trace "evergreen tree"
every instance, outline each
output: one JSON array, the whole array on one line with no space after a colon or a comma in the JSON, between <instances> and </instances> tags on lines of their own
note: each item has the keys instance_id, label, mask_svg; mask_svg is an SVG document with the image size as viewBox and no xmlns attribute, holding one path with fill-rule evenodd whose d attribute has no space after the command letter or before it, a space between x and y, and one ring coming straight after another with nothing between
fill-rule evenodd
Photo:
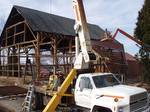
<instances>
[{"instance_id":1,"label":"evergreen tree","mask_svg":"<svg viewBox=\"0 0 150 112\"><path fill-rule=\"evenodd\" d=\"M150 0L145 0L143 7L141 10L140 12L139 10L138 22L136 23L135 34L134 32L135 36L136 37L146 44L149 45L150 45ZM145 46L143 44L139 51L139 54L141 58L141 63L143 64L144 68L143 73L143 77L144 81L146 81L150 83L150 50L146 48L148 47Z\"/></svg>"}]
</instances>

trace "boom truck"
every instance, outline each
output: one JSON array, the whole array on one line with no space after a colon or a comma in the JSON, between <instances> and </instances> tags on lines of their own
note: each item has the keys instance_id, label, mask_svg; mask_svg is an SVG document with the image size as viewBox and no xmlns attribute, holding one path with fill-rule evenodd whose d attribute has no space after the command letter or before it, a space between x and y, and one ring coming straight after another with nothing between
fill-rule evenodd
<instances>
[{"instance_id":1,"label":"boom truck","mask_svg":"<svg viewBox=\"0 0 150 112\"><path fill-rule=\"evenodd\" d=\"M82 74L78 74L76 81L74 93L75 107L77 108L72 110L72 111L81 112L89 112L87 111L94 112L150 112L149 103L148 93L145 89L121 84L121 83L113 73L80 73ZM77 71L80 70L86 70L90 69L90 64L95 62L97 57L93 50L92 49L89 31L88 30L87 23L82 0L73 0L73 8L74 8L76 24L75 23L76 41L76 59L74 65L74 67L68 75L57 92L51 99L47 105L43 112L55 112L58 105L59 104L62 97L71 83L77 75Z\"/></svg>"}]
</instances>

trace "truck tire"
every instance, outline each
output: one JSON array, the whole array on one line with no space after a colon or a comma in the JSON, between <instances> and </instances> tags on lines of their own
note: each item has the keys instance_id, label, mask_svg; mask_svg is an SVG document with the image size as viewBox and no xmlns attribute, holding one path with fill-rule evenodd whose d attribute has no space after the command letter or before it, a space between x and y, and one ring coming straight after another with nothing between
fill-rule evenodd
<instances>
[{"instance_id":1,"label":"truck tire","mask_svg":"<svg viewBox=\"0 0 150 112\"><path fill-rule=\"evenodd\" d=\"M90 112L90 109L85 108L77 106L72 106L74 107L70 107L72 108L71 112Z\"/></svg>"},{"instance_id":2,"label":"truck tire","mask_svg":"<svg viewBox=\"0 0 150 112\"><path fill-rule=\"evenodd\" d=\"M84 111L77 109L75 109L70 112L82 112Z\"/></svg>"},{"instance_id":3,"label":"truck tire","mask_svg":"<svg viewBox=\"0 0 150 112\"><path fill-rule=\"evenodd\" d=\"M95 106L92 111L93 112L113 112L109 109L104 107Z\"/></svg>"},{"instance_id":4,"label":"truck tire","mask_svg":"<svg viewBox=\"0 0 150 112\"><path fill-rule=\"evenodd\" d=\"M74 110L71 112L91 112L86 110L76 109L78 110Z\"/></svg>"}]
</instances>

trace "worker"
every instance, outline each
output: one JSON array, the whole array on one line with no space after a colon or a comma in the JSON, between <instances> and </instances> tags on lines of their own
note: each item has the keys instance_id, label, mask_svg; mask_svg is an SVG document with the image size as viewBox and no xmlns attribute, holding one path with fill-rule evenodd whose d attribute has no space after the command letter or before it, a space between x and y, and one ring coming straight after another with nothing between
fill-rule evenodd
<instances>
[{"instance_id":1,"label":"worker","mask_svg":"<svg viewBox=\"0 0 150 112\"><path fill-rule=\"evenodd\" d=\"M56 91L58 86L58 79L57 75L51 75L49 79L48 85L47 86L47 90L49 90L54 91L52 90Z\"/></svg>"}]
</instances>

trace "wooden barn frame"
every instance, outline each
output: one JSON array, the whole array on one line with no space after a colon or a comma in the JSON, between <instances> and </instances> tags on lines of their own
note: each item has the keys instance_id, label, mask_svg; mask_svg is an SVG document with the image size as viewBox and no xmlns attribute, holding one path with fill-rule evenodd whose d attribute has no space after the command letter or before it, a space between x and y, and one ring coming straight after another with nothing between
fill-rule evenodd
<instances>
[{"instance_id":1,"label":"wooden barn frame","mask_svg":"<svg viewBox=\"0 0 150 112\"><path fill-rule=\"evenodd\" d=\"M0 61L0 75L18 77L24 77L24 82L26 77L26 76L34 74L33 79L36 80L41 80L41 78L48 78L52 74L61 74L66 75L70 71L73 66L75 54L75 37L74 39L75 34L73 29L74 21L70 19L50 14L35 10L17 6L14 6L10 14L2 32L0 40L1 44L0 53L1 60ZM123 46L119 43L118 43L121 47L122 51L119 51L120 55L119 61L115 64L115 57L112 59L113 50L117 49L106 48L106 47L100 44L100 37L103 37L104 32L101 28L95 25L89 24L88 26L90 30L90 34L92 38L93 49L101 56L98 63L94 65L97 72L113 72L125 74L127 69ZM45 58L51 60L48 64L42 64L42 58ZM44 66L43 72L44 76L42 76L41 69ZM118 68L113 69L114 65ZM107 39L106 42L107 44Z\"/></svg>"}]
</instances>

